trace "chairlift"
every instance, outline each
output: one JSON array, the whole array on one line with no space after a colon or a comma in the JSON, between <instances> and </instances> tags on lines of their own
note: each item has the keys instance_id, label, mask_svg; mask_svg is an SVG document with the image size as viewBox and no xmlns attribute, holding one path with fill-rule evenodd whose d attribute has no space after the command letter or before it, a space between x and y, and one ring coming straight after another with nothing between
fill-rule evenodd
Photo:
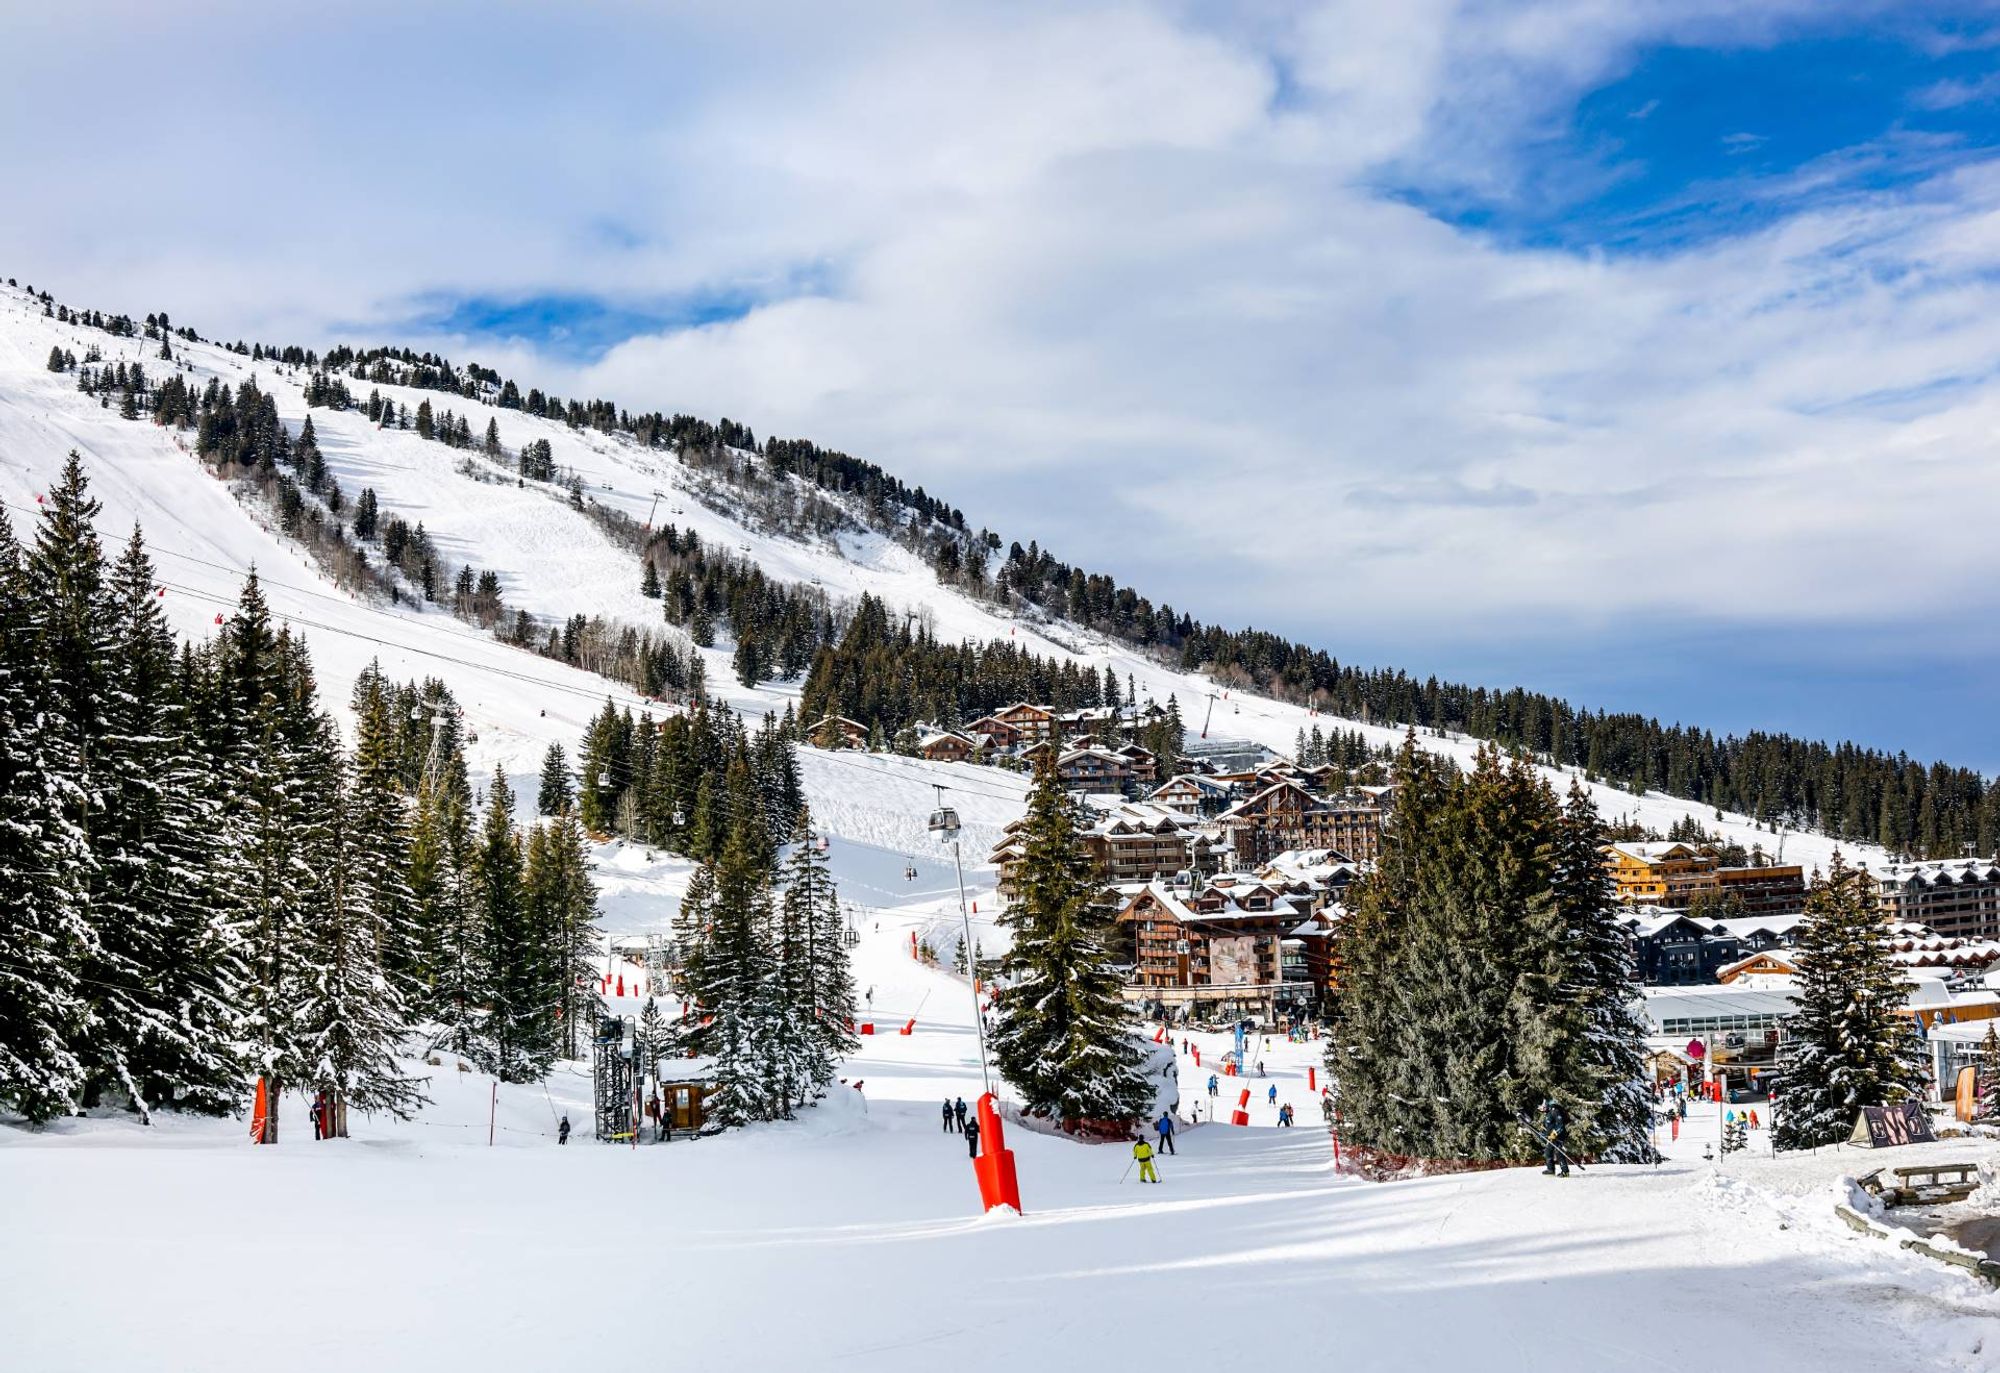
<instances>
[{"instance_id":1,"label":"chairlift","mask_svg":"<svg viewBox=\"0 0 2000 1373\"><path fill-rule=\"evenodd\" d=\"M671 814L671 823L677 828L682 827L685 823L685 819L683 811L677 806Z\"/></svg>"}]
</instances>

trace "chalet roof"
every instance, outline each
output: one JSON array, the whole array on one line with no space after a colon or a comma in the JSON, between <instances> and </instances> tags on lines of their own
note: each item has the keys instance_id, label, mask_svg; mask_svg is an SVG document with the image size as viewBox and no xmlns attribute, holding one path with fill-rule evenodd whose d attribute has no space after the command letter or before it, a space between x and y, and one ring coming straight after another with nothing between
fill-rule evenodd
<instances>
[{"instance_id":1,"label":"chalet roof","mask_svg":"<svg viewBox=\"0 0 2000 1373\"><path fill-rule=\"evenodd\" d=\"M1878 881L1922 886L1961 885L1968 883L2000 882L2000 865L1991 860L1973 859L1946 859L1892 863L1872 871L1871 875Z\"/></svg>"},{"instance_id":2,"label":"chalet roof","mask_svg":"<svg viewBox=\"0 0 2000 1373\"><path fill-rule=\"evenodd\" d=\"M1222 811L1221 819L1239 818L1250 813L1252 807L1275 793L1285 790L1295 791L1309 803L1315 802L1309 792L1297 783L1289 780L1282 780L1273 783L1249 797Z\"/></svg>"},{"instance_id":3,"label":"chalet roof","mask_svg":"<svg viewBox=\"0 0 2000 1373\"><path fill-rule=\"evenodd\" d=\"M1688 857L1699 857L1698 852L1689 845L1675 841L1657 841L1653 842L1620 842L1604 846L1604 851L1617 853L1649 865L1669 858Z\"/></svg>"},{"instance_id":4,"label":"chalet roof","mask_svg":"<svg viewBox=\"0 0 2000 1373\"><path fill-rule=\"evenodd\" d=\"M1737 938L1749 938L1761 934L1777 939L1784 939L1791 935L1804 918L1803 913L1786 915L1739 917L1719 920L1712 922L1716 927Z\"/></svg>"}]
</instances>

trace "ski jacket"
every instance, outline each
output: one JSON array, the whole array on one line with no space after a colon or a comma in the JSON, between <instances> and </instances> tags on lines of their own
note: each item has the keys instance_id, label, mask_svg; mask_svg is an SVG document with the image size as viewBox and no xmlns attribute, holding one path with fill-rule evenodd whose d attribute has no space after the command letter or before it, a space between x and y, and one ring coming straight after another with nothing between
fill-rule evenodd
<instances>
[{"instance_id":1,"label":"ski jacket","mask_svg":"<svg viewBox=\"0 0 2000 1373\"><path fill-rule=\"evenodd\" d=\"M1153 1151L1150 1145L1141 1139L1134 1144L1133 1155L1136 1160L1143 1162L1149 1160L1153 1157Z\"/></svg>"}]
</instances>

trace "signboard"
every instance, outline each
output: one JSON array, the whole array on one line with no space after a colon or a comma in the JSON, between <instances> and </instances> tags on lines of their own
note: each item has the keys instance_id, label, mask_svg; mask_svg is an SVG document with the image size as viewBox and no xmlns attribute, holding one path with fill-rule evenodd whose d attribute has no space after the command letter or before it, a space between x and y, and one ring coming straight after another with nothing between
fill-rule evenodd
<instances>
[{"instance_id":1,"label":"signboard","mask_svg":"<svg viewBox=\"0 0 2000 1373\"><path fill-rule=\"evenodd\" d=\"M1862 1108L1848 1143L1874 1148L1937 1141L1928 1116L1920 1102L1908 1101L1892 1106Z\"/></svg>"}]
</instances>

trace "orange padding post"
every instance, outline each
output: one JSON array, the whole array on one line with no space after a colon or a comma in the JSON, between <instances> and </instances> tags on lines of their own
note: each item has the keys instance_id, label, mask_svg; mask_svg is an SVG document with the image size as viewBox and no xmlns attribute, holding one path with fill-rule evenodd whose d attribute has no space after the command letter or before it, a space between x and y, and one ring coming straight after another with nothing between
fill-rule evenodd
<instances>
[{"instance_id":1,"label":"orange padding post","mask_svg":"<svg viewBox=\"0 0 2000 1373\"><path fill-rule=\"evenodd\" d=\"M1232 1125L1247 1126L1250 1124L1247 1109L1251 1094L1250 1089L1246 1088L1240 1092L1238 1105L1232 1114Z\"/></svg>"},{"instance_id":2,"label":"orange padding post","mask_svg":"<svg viewBox=\"0 0 2000 1373\"><path fill-rule=\"evenodd\" d=\"M863 1035L868 1035L872 1036L875 1032L875 1028L873 1022L863 1022L859 1028L859 1033Z\"/></svg>"},{"instance_id":3,"label":"orange padding post","mask_svg":"<svg viewBox=\"0 0 2000 1373\"><path fill-rule=\"evenodd\" d=\"M989 1211L1000 1205L1011 1206L1017 1213L1022 1210L1013 1152L1005 1148L1003 1126L990 1092L980 1096L977 1108L980 1126L981 1152L973 1161L984 1210Z\"/></svg>"}]
</instances>

